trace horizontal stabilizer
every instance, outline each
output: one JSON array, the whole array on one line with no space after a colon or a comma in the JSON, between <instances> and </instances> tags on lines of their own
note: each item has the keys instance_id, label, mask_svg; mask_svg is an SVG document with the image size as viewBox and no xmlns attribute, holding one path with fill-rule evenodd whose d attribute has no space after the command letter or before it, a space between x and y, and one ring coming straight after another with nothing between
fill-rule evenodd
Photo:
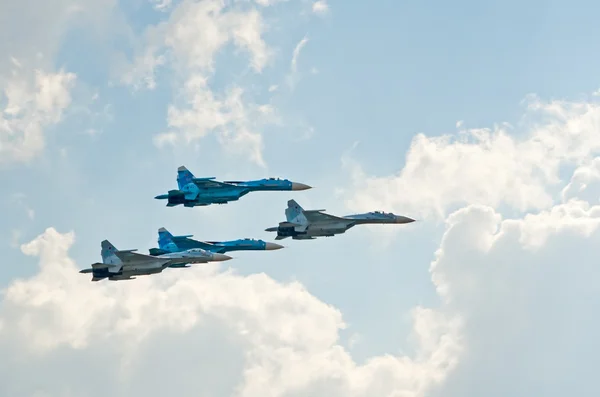
<instances>
[{"instance_id":1,"label":"horizontal stabilizer","mask_svg":"<svg viewBox=\"0 0 600 397\"><path fill-rule=\"evenodd\" d=\"M315 210L304 210L304 213L319 213L324 212L327 210L325 209L317 209Z\"/></svg>"},{"instance_id":2,"label":"horizontal stabilizer","mask_svg":"<svg viewBox=\"0 0 600 397\"><path fill-rule=\"evenodd\" d=\"M193 237L193 235L183 235L179 236L173 236L172 239L184 239Z\"/></svg>"}]
</instances>

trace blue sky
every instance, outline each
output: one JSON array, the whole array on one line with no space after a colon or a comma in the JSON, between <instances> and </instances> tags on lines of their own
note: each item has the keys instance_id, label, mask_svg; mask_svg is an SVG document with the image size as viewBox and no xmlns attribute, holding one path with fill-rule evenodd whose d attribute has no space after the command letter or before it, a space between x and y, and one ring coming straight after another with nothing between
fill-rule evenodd
<instances>
[{"instance_id":1,"label":"blue sky","mask_svg":"<svg viewBox=\"0 0 600 397\"><path fill-rule=\"evenodd\" d=\"M435 310L444 307L429 268L448 230L450 211L471 205L488 205L498 213L521 219L552 207L540 205L536 210L514 208L509 198L482 200L468 196L444 205L443 216L427 216L407 201L413 193L410 187L394 194L409 197L400 200L374 182L370 191L354 178L346 163L359 164L367 179L392 178L402 171L415 134L438 137L466 128L492 128L505 122L517 127L507 133L512 140L525 140L532 132L525 119L529 112L523 100L532 92L544 101L561 100L595 104L592 94L599 86L597 3L590 1L425 2L380 0L375 2L327 0L328 13L313 13L311 1L284 1L265 8L258 2L237 2L224 8L221 13L259 11L265 31L261 36L272 55L259 73L251 68L252 52L227 43L214 52L213 67L191 66L195 55L211 57L202 40L213 33L180 17L197 2L175 1L167 11L157 11L149 1L103 3L92 0L81 3L83 18L61 15L70 21L44 40L52 40L56 50L24 28L15 33L23 35L22 68L24 76L38 68L49 73L68 72L77 76L60 121L43 126L44 147L29 161L0 162L0 181L2 185L0 243L5 263L0 272L2 288L39 273L37 257L24 255L20 247L53 226L59 233L75 232L75 241L67 253L81 269L100 259L100 240L109 239L117 248L147 250L156 245L157 229L164 226L175 234L192 234L199 239L216 240L249 237L271 241L274 236L262 230L283 220L286 201L292 197L306 208L324 208L334 214L350 214L360 209L350 203L356 197L370 197L374 206L364 210L385 210L420 219L417 223L399 226L397 231L357 227L344 235L313 241L286 241L284 251L238 253L223 268L231 267L244 278L261 272L280 283L297 281L319 300L338 309L349 327L340 331L341 343L359 365L384 354L412 354L420 348L410 339L414 329L412 310L420 305ZM197 176L213 176L223 180L281 177L315 186L312 190L290 193L256 193L228 205L203 208L167 208L153 197L175 187L176 168L184 164ZM230 137L210 128L204 137L158 147L155 136L176 129L169 126L169 108L188 109L191 98L201 92L225 98L234 85L243 89L244 118L227 124ZM135 58L154 46L167 60L154 70L155 88L124 83L124 76L149 66ZM262 139L264 166L253 160L251 144L218 139L233 139L245 128ZM162 22L168 29L192 29L190 34L169 48L161 30L152 27ZM269 104L277 116L276 123L263 122L253 104ZM184 87L195 75L207 78L209 88L185 93ZM26 24L41 17L32 9L7 11ZM8 59L0 67L3 88L8 87L14 67ZM558 193L571 177L567 172L561 184L542 187L553 194L553 204L559 205ZM560 167L578 168L595 155L592 142L588 154ZM75 279L87 290L98 287L80 274ZM195 126L202 110L211 107L202 101L193 113ZM296 72L292 71L293 50L306 39L296 59ZM497 176L494 164L472 164ZM429 193L443 200L446 193L432 185ZM58 25L52 14L38 28ZM38 49L48 49L43 61L35 60ZM56 2L57 8L73 5L66 0ZM119 283L119 291L126 291L130 283Z\"/></svg>"}]
</instances>

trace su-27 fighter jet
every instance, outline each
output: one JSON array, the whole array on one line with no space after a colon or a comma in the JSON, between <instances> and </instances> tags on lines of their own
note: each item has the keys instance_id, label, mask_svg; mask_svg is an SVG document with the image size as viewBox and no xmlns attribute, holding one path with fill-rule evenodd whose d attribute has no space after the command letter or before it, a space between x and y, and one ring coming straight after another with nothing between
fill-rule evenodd
<instances>
[{"instance_id":1,"label":"su-27 fighter jet","mask_svg":"<svg viewBox=\"0 0 600 397\"><path fill-rule=\"evenodd\" d=\"M101 241L101 251L102 263L96 263L92 264L92 268L81 270L80 273L92 273L92 281L99 281L106 278L113 281L136 279L132 276L156 274L161 272L168 267L189 267L188 264L193 263L205 263L215 261L223 261L233 259L229 256L200 249L192 249L175 253L167 253L162 255L156 256L147 255L134 252L137 249L129 250L118 250L107 240Z\"/></svg>"},{"instance_id":2,"label":"su-27 fighter jet","mask_svg":"<svg viewBox=\"0 0 600 397\"><path fill-rule=\"evenodd\" d=\"M229 241L199 241L189 238L194 236L192 235L173 236L166 228L162 227L158 231L158 242L159 248L150 248L150 255L157 256L168 253L179 252L195 248L203 249L210 252L222 254L231 251L254 250L277 250L284 247L276 243L266 242L262 240L248 239L241 239Z\"/></svg>"},{"instance_id":3,"label":"su-27 fighter jet","mask_svg":"<svg viewBox=\"0 0 600 397\"><path fill-rule=\"evenodd\" d=\"M280 240L288 237L298 240L302 240L313 239L317 237L328 237L344 233L349 229L356 225L365 224L402 224L414 222L414 219L403 216L378 211L361 214L351 215L340 217L324 213L325 209L317 210L305 210L294 200L289 200L287 209L285 211L287 222L280 222L278 226L266 229L266 231L273 232L277 232L276 240Z\"/></svg>"},{"instance_id":4,"label":"su-27 fighter jet","mask_svg":"<svg viewBox=\"0 0 600 397\"><path fill-rule=\"evenodd\" d=\"M225 204L231 201L236 201L246 194L256 191L293 191L310 189L311 187L302 183L292 182L286 179L271 178L249 181L216 181L214 177L209 177L197 178L184 166L179 166L178 171L177 180L178 190L170 190L167 194L157 195L154 199L167 200L167 206L170 207L182 204L186 207L205 206L213 204Z\"/></svg>"}]
</instances>

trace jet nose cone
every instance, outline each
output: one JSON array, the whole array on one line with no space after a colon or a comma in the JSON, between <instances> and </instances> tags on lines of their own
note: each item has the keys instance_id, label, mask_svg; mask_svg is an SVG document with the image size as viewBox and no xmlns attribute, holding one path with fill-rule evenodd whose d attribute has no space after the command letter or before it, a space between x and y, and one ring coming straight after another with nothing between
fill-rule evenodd
<instances>
[{"instance_id":1,"label":"jet nose cone","mask_svg":"<svg viewBox=\"0 0 600 397\"><path fill-rule=\"evenodd\" d=\"M168 199L168 194L161 194L163 195L158 195L153 198L160 200L164 199Z\"/></svg>"},{"instance_id":2,"label":"jet nose cone","mask_svg":"<svg viewBox=\"0 0 600 397\"><path fill-rule=\"evenodd\" d=\"M276 250L284 248L283 246L275 243L267 242L265 248L265 250Z\"/></svg>"},{"instance_id":3,"label":"jet nose cone","mask_svg":"<svg viewBox=\"0 0 600 397\"><path fill-rule=\"evenodd\" d=\"M227 255L216 253L214 254L213 255L213 260L216 261L226 261L232 259L234 259L233 258Z\"/></svg>"},{"instance_id":4,"label":"jet nose cone","mask_svg":"<svg viewBox=\"0 0 600 397\"><path fill-rule=\"evenodd\" d=\"M310 186L302 183L292 182L292 190L295 191L307 190L313 188Z\"/></svg>"},{"instance_id":5,"label":"jet nose cone","mask_svg":"<svg viewBox=\"0 0 600 397\"><path fill-rule=\"evenodd\" d=\"M402 224L414 222L416 220L403 216L396 216L396 223Z\"/></svg>"}]
</instances>

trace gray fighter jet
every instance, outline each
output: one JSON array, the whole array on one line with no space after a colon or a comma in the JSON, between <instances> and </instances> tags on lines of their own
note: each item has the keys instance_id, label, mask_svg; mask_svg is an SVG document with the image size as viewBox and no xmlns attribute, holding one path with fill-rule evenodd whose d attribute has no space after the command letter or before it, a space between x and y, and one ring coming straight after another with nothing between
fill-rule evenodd
<instances>
[{"instance_id":1,"label":"gray fighter jet","mask_svg":"<svg viewBox=\"0 0 600 397\"><path fill-rule=\"evenodd\" d=\"M96 263L92 264L92 268L81 270L80 273L92 273L92 281L99 281L106 278L113 281L135 279L133 276L156 274L161 272L168 267L189 267L188 264L199 263L204 263L216 261L224 261L232 259L230 256L218 253L214 253L198 248L155 256L135 253L136 249L130 250L118 250L107 240L101 241L101 251L102 263Z\"/></svg>"},{"instance_id":2,"label":"gray fighter jet","mask_svg":"<svg viewBox=\"0 0 600 397\"><path fill-rule=\"evenodd\" d=\"M389 213L378 211L340 217L324 213L325 209L317 210L305 210L294 200L289 200L287 209L285 211L287 222L280 222L278 226L266 229L266 231L273 232L277 232L276 241L290 237L297 240L304 240L313 239L316 237L328 237L344 233L349 229L356 225L365 224L404 224L414 222L414 219Z\"/></svg>"}]
</instances>

